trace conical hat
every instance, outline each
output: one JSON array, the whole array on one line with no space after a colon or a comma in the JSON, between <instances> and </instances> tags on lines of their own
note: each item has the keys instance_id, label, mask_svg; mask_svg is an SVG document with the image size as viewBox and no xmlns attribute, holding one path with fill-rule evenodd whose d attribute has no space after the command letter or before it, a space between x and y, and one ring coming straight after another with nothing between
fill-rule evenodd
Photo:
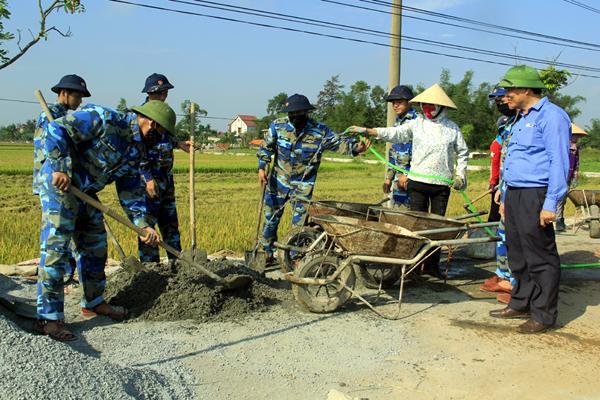
<instances>
[{"instance_id":1,"label":"conical hat","mask_svg":"<svg viewBox=\"0 0 600 400\"><path fill-rule=\"evenodd\" d=\"M430 87L418 95L413 98L410 102L413 103L423 103L434 104L456 109L457 108L455 104L445 92L439 84L435 84Z\"/></svg>"},{"instance_id":2,"label":"conical hat","mask_svg":"<svg viewBox=\"0 0 600 400\"><path fill-rule=\"evenodd\" d=\"M587 132L586 132L581 128L573 123L571 125L572 135L587 135Z\"/></svg>"}]
</instances>

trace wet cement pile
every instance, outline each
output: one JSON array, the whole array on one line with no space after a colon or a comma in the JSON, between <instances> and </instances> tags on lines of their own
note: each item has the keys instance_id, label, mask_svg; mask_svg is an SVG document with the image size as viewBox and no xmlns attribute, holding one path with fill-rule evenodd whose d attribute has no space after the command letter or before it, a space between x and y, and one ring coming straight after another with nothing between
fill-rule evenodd
<instances>
[{"instance_id":1,"label":"wet cement pile","mask_svg":"<svg viewBox=\"0 0 600 400\"><path fill-rule=\"evenodd\" d=\"M144 270L137 272L123 270L110 278L107 284L106 297L110 303L127 307L130 312L130 318L145 320L170 321L189 319L200 321L220 321L241 319L252 313L266 311L270 306L292 299L291 291L281 282L262 277L254 271L225 260L212 260L203 265L220 276L235 274L251 275L254 279L252 285L245 289L230 290L217 285L194 266L180 263L170 267L158 264L146 264Z\"/></svg>"}]
</instances>

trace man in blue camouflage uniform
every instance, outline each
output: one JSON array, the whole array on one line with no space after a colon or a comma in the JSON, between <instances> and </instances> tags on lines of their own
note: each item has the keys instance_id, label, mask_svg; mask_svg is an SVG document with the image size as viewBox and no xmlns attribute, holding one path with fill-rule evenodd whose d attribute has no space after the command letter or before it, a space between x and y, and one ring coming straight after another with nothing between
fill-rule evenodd
<instances>
[{"instance_id":1,"label":"man in blue camouflage uniform","mask_svg":"<svg viewBox=\"0 0 600 400\"><path fill-rule=\"evenodd\" d=\"M388 167L383 187L384 194L391 194L389 203L391 207L408 207L409 198L406 190L408 181L408 176L393 168ZM394 126L398 126L408 120L414 119L417 114L408 101L415 97L411 89L404 85L400 85L393 88L386 98L387 103L391 101L394 111L397 115ZM394 143L390 148L388 157L388 161L392 164L406 171L410 170L410 163L412 152L412 142L406 143Z\"/></svg>"},{"instance_id":2,"label":"man in blue camouflage uniform","mask_svg":"<svg viewBox=\"0 0 600 400\"><path fill-rule=\"evenodd\" d=\"M367 144L359 143L353 138L343 138L331 131L328 127L309 118L308 112L315 109L306 96L295 94L287 99L283 112L288 113L288 117L275 120L270 126L265 136L264 144L258 151L259 183L266 186L264 201L265 214L261 242L267 255L266 264L273 264L275 249L273 245L277 238L277 230L286 202L292 201L292 226L303 226L306 210L302 202L311 200L323 151L329 150L351 155L356 155L366 150ZM273 170L268 179L266 170L274 155Z\"/></svg>"},{"instance_id":3,"label":"man in blue camouflage uniform","mask_svg":"<svg viewBox=\"0 0 600 400\"><path fill-rule=\"evenodd\" d=\"M151 101L143 106L132 108L137 114L138 133L133 133L130 126L136 124L129 115L119 113L111 109L89 104L71 115L60 118L46 126L42 134L43 149L45 160L40 169L42 210L41 249L37 304L38 320L35 326L37 331L62 341L75 339L74 335L64 327L64 307L63 278L68 266L69 242L74 241L78 270L83 289L82 308L84 314L98 314L121 320L127 315L127 310L107 304L103 298L105 283L104 269L107 257L107 245L102 213L78 199L68 191L71 183L97 200L97 192L114 181L121 204L131 221L146 231L145 242L154 246L158 241L158 234L148 226L144 198L144 188L139 176L139 164L144 154L143 141L165 130L174 131L175 114L169 106L159 101Z\"/></svg>"},{"instance_id":4,"label":"man in blue camouflage uniform","mask_svg":"<svg viewBox=\"0 0 600 400\"><path fill-rule=\"evenodd\" d=\"M48 106L54 120L67 115L68 110L75 110L80 106L83 97L90 97L91 94L87 88L86 80L75 74L63 76L60 81L50 89L57 94L57 102ZM47 126L49 121L44 111L42 112L37 120L33 143L34 150L33 173L33 195L39 195L39 188L43 183L39 175L41 167L45 160L43 151L42 132ZM76 265L75 258L72 254L69 258L69 263L70 269L64 273L68 276L72 278Z\"/></svg>"},{"instance_id":5,"label":"man in blue camouflage uniform","mask_svg":"<svg viewBox=\"0 0 600 400\"><path fill-rule=\"evenodd\" d=\"M189 151L189 147L178 143L172 134L165 132L146 142L146 156L140 165L140 172L146 186L146 205L149 218L148 223L154 229L157 223L164 242L181 252L181 244L176 205L174 179L172 171L174 159L174 146ZM152 100L165 101L168 95L168 91L174 88L165 75L154 73L147 78L142 92L147 94L146 102ZM142 240L138 238L138 255L141 262L160 262L159 249L145 244ZM167 253L169 260L174 261L176 257Z\"/></svg>"}]
</instances>

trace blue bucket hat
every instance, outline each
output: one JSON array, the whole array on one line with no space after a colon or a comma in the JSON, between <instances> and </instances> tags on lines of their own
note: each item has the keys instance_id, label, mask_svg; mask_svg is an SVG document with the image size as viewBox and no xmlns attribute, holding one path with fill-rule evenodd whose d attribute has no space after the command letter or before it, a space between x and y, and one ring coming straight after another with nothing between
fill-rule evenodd
<instances>
[{"instance_id":1,"label":"blue bucket hat","mask_svg":"<svg viewBox=\"0 0 600 400\"><path fill-rule=\"evenodd\" d=\"M76 91L82 93L84 97L90 97L91 95L87 88L87 85L84 79L77 75L73 74L63 76L57 84L50 89L55 93L59 94L61 90L67 90Z\"/></svg>"},{"instance_id":2,"label":"blue bucket hat","mask_svg":"<svg viewBox=\"0 0 600 400\"><path fill-rule=\"evenodd\" d=\"M287 113L291 112L304 111L314 110L315 108L309 101L307 97L303 95L299 94L295 94L288 97L286 101L285 106L281 111Z\"/></svg>"},{"instance_id":3,"label":"blue bucket hat","mask_svg":"<svg viewBox=\"0 0 600 400\"><path fill-rule=\"evenodd\" d=\"M385 100L389 102L396 100L411 100L414 96L412 91L409 87L402 85L398 85L392 89L386 97Z\"/></svg>"},{"instance_id":4,"label":"blue bucket hat","mask_svg":"<svg viewBox=\"0 0 600 400\"><path fill-rule=\"evenodd\" d=\"M500 87L496 87L488 96L489 99L491 99L505 96L506 95L506 91L504 88Z\"/></svg>"},{"instance_id":5,"label":"blue bucket hat","mask_svg":"<svg viewBox=\"0 0 600 400\"><path fill-rule=\"evenodd\" d=\"M175 88L168 80L165 75L160 74L154 73L147 77L145 83L142 93L154 93L164 91Z\"/></svg>"}]
</instances>

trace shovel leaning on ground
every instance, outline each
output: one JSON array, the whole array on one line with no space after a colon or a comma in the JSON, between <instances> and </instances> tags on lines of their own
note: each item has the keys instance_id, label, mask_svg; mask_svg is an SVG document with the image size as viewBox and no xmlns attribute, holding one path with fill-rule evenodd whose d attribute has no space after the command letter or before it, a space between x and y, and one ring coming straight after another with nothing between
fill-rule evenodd
<instances>
[{"instance_id":1,"label":"shovel leaning on ground","mask_svg":"<svg viewBox=\"0 0 600 400\"><path fill-rule=\"evenodd\" d=\"M264 251L259 251L259 237L261 224L262 214L264 206L264 198L266 190L266 186L270 177L270 172L265 175L267 175L267 183L263 184L261 188L261 195L259 200L257 221L254 244L253 250L249 251L245 251L245 262L248 267L252 269L260 272L264 272L266 265L266 255Z\"/></svg>"},{"instance_id":2,"label":"shovel leaning on ground","mask_svg":"<svg viewBox=\"0 0 600 400\"><path fill-rule=\"evenodd\" d=\"M138 259L133 256L126 256L122 248L116 238L110 226L105 219L104 224L108 237L110 238L114 245L121 261L121 265L125 268L134 271L139 271L144 268L142 263Z\"/></svg>"},{"instance_id":3,"label":"shovel leaning on ground","mask_svg":"<svg viewBox=\"0 0 600 400\"><path fill-rule=\"evenodd\" d=\"M224 278L207 269L203 266L195 262L188 256L182 253L160 240L157 244L178 259L196 268L213 280L219 285L229 289L242 289L251 285L253 279L248 275L230 275ZM111 209L80 190L74 186L70 186L69 192L79 199L97 209L134 231L143 238L146 234L145 231L134 224L126 218L115 212Z\"/></svg>"}]
</instances>

